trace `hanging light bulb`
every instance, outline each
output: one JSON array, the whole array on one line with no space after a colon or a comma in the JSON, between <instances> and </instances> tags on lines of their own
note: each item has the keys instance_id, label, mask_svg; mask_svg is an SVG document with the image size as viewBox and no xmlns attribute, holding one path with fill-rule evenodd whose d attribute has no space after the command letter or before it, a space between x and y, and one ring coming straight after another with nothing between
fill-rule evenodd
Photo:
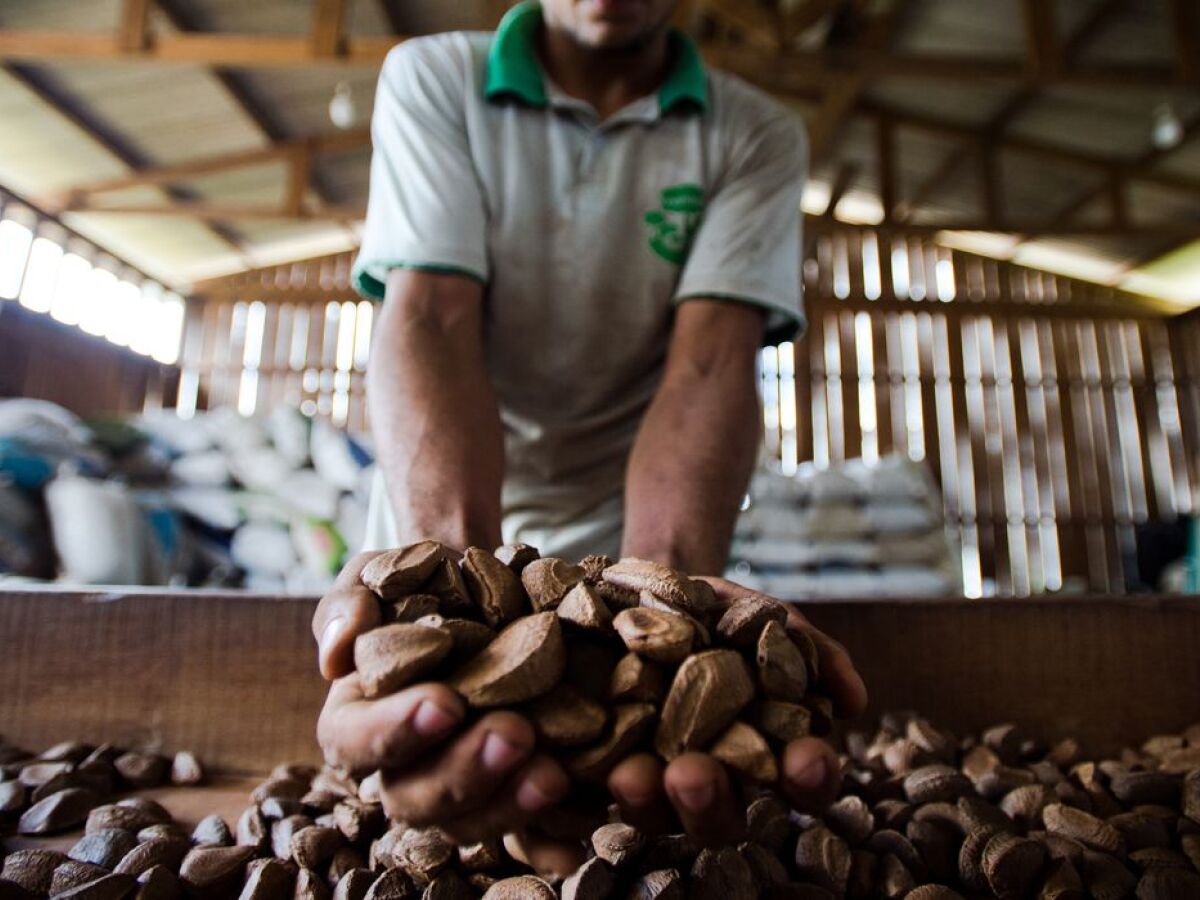
<instances>
[{"instance_id":1,"label":"hanging light bulb","mask_svg":"<svg viewBox=\"0 0 1200 900\"><path fill-rule=\"evenodd\" d=\"M1170 103L1162 103L1154 110L1151 136L1153 145L1160 150L1167 150L1177 146L1183 141L1184 129L1181 120Z\"/></svg>"},{"instance_id":2,"label":"hanging light bulb","mask_svg":"<svg viewBox=\"0 0 1200 900\"><path fill-rule=\"evenodd\" d=\"M349 84L345 80L337 83L329 105L329 116L331 121L337 128L345 130L351 128L355 123L357 116L357 111Z\"/></svg>"}]
</instances>

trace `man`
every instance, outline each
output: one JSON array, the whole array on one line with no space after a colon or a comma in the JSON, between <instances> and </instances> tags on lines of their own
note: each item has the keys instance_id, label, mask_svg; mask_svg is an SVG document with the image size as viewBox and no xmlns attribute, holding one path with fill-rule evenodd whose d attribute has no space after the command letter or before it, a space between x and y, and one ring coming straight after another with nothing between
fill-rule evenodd
<instances>
[{"instance_id":1,"label":"man","mask_svg":"<svg viewBox=\"0 0 1200 900\"><path fill-rule=\"evenodd\" d=\"M803 132L795 116L739 80L704 69L694 44L669 27L677 0L547 0L515 6L494 35L451 33L409 41L388 55L376 95L370 210L354 280L362 292L385 301L377 320L369 375L369 401L381 476L368 525L374 547L395 546L430 537L457 548L521 541L565 558L594 553L655 559L696 574L720 574L761 433L754 364L760 345L800 327L800 196L805 168ZM388 810L410 821L435 822L462 837L518 826L565 794L567 778L550 758L534 754L530 725L511 713L492 713L459 735L462 701L440 686L425 685L370 704L362 701L351 671L352 637L379 621L373 600L356 582L366 556L349 565L315 617L323 674L336 679L320 727L328 756L351 768L384 768ZM672 811L701 840L726 840L741 819L724 769L707 756L690 753L664 770L648 755L619 766L608 783L631 821L661 821ZM797 803L820 802L836 782L836 757L819 741L800 741L785 756L786 785ZM840 706L852 714L865 702L862 686L841 647L819 635ZM724 599L746 592L715 580Z\"/></svg>"}]
</instances>

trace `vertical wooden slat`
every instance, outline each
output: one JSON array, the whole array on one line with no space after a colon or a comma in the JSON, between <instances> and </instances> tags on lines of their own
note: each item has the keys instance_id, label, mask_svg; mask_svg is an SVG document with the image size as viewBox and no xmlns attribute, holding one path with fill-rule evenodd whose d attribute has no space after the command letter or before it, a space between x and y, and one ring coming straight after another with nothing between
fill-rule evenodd
<instances>
[{"instance_id":1,"label":"vertical wooden slat","mask_svg":"<svg viewBox=\"0 0 1200 900\"><path fill-rule=\"evenodd\" d=\"M859 375L855 329L854 312L844 311L837 316L837 330L842 391L842 412L844 424L844 443L843 448L844 458L860 458L863 454L863 443L859 399Z\"/></svg>"},{"instance_id":2,"label":"vertical wooden slat","mask_svg":"<svg viewBox=\"0 0 1200 900\"><path fill-rule=\"evenodd\" d=\"M797 428L795 453L798 461L811 461L814 456L814 425L811 413L813 406L813 374L809 344L810 338L806 335L793 345L793 355L795 362L795 411Z\"/></svg>"},{"instance_id":3,"label":"vertical wooden slat","mask_svg":"<svg viewBox=\"0 0 1200 900\"><path fill-rule=\"evenodd\" d=\"M1179 468L1180 477L1177 501L1181 510L1195 514L1200 511L1196 506L1200 499L1200 315L1194 312L1169 330L1170 344L1170 356L1180 361L1172 369L1173 374L1168 386L1163 390L1168 408L1174 407L1174 428L1178 433L1177 443L1181 448L1190 448L1190 452L1184 452Z\"/></svg>"},{"instance_id":4,"label":"vertical wooden slat","mask_svg":"<svg viewBox=\"0 0 1200 900\"><path fill-rule=\"evenodd\" d=\"M811 319L811 329L806 341L807 345L807 363L810 371L813 448L813 462L819 467L828 465L831 460L829 409L826 392L827 380L827 371L824 358L825 348L824 330L826 317L822 314L816 314Z\"/></svg>"},{"instance_id":5,"label":"vertical wooden slat","mask_svg":"<svg viewBox=\"0 0 1200 900\"><path fill-rule=\"evenodd\" d=\"M887 323L887 315L871 311L874 367L876 421L876 430L879 453L883 456L896 451L897 447L894 438L892 415L892 383L894 362L888 352Z\"/></svg>"},{"instance_id":6,"label":"vertical wooden slat","mask_svg":"<svg viewBox=\"0 0 1200 900\"><path fill-rule=\"evenodd\" d=\"M1027 472L1027 513L1032 519L1031 527L1036 528L1041 560L1042 586L1051 591L1061 587L1061 561L1054 487L1054 447L1047 405L1048 382L1053 376L1043 365L1037 320L1022 318L1017 324L1018 342L1014 348L1014 389L1016 393L1019 437L1027 444L1027 457L1023 464Z\"/></svg>"},{"instance_id":7,"label":"vertical wooden slat","mask_svg":"<svg viewBox=\"0 0 1200 900\"><path fill-rule=\"evenodd\" d=\"M907 456L909 451L905 407L904 353L901 332L901 314L889 311L886 315L886 342L889 373L890 399L890 417L892 422L893 444L896 453Z\"/></svg>"},{"instance_id":8,"label":"vertical wooden slat","mask_svg":"<svg viewBox=\"0 0 1200 900\"><path fill-rule=\"evenodd\" d=\"M1023 595L1040 590L1044 579L1039 533L1036 528L1036 474L1032 464L1027 413L1023 388L1023 384L1013 322L1005 317L994 317L994 349L996 364L996 392L1003 463L1005 510L1010 558L1012 562L1013 594Z\"/></svg>"},{"instance_id":9,"label":"vertical wooden slat","mask_svg":"<svg viewBox=\"0 0 1200 900\"><path fill-rule=\"evenodd\" d=\"M931 457L931 463L936 459L943 500L943 513L947 521L955 523L954 534L956 541L960 538L957 525L962 519L953 395L952 374L952 364L950 356L947 320L945 314L939 313L931 316L932 358L931 377L934 385L935 403L934 415L937 424L936 457Z\"/></svg>"},{"instance_id":10,"label":"vertical wooden slat","mask_svg":"<svg viewBox=\"0 0 1200 900\"><path fill-rule=\"evenodd\" d=\"M938 458L937 450L938 430L932 321L931 314L923 311L917 317L917 330L919 377L922 413L922 423L924 458L932 463Z\"/></svg>"},{"instance_id":11,"label":"vertical wooden slat","mask_svg":"<svg viewBox=\"0 0 1200 900\"><path fill-rule=\"evenodd\" d=\"M984 437L989 505L989 522L995 554L995 573L997 590L1006 594L1013 593L1014 577L1019 578L1019 573L1014 573L1014 556L1018 564L1025 555L1020 552L1014 553L1008 541L1008 512L1006 495L1004 445L998 392L995 332L995 320L990 317L976 319L980 372L980 426Z\"/></svg>"}]
</instances>

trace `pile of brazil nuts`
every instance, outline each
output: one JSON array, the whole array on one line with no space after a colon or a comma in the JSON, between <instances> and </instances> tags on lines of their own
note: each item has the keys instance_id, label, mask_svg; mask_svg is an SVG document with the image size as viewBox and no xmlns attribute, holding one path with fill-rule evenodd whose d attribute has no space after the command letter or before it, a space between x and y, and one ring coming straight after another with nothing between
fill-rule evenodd
<instances>
[{"instance_id":1,"label":"pile of brazil nuts","mask_svg":"<svg viewBox=\"0 0 1200 900\"><path fill-rule=\"evenodd\" d=\"M808 635L785 629L787 607L757 595L719 606L710 584L651 561L590 556L578 564L540 556L532 547L508 545L493 553L470 547L460 557L434 542L424 542L377 555L361 570L361 581L378 596L385 624L356 638L354 661L366 698L381 697L419 681L440 680L458 692L473 711L508 708L529 718L541 749L556 755L576 785L601 785L615 764L635 752L649 751L668 761L685 752L701 749L723 762L741 781L768 786L778 780L778 753L782 745L828 723L832 702L813 689L820 674L817 649Z\"/></svg>"},{"instance_id":2,"label":"pile of brazil nuts","mask_svg":"<svg viewBox=\"0 0 1200 900\"><path fill-rule=\"evenodd\" d=\"M0 739L0 821L11 824L19 834L32 836L58 833L82 825L93 810L118 793L167 785L195 785L203 782L205 775L201 762L190 751L180 751L171 756L106 744L97 747L71 741L55 745L36 755Z\"/></svg>"},{"instance_id":3,"label":"pile of brazil nuts","mask_svg":"<svg viewBox=\"0 0 1200 900\"><path fill-rule=\"evenodd\" d=\"M240 900L555 900L682 900L838 900L972 900L1195 900L1200 894L1200 724L1177 735L1158 735L1112 759L1087 760L1073 739L1045 747L1008 723L963 740L912 714L888 714L874 734L851 732L845 737L842 796L819 817L795 813L769 788L748 797L745 841L734 846L701 849L682 834L644 834L610 816L587 840L587 862L563 881L538 877L522 861L519 845L498 839L457 847L438 831L385 820L376 775L357 781L328 769L282 764L251 792L250 804L233 825L212 814L188 831L155 802L134 796L92 809L83 836L68 850L24 849L7 852L0 875L0 898L70 897L91 900L176 900L183 897Z\"/></svg>"},{"instance_id":4,"label":"pile of brazil nuts","mask_svg":"<svg viewBox=\"0 0 1200 900\"><path fill-rule=\"evenodd\" d=\"M356 638L355 665L367 697L385 696L419 680L440 680L459 692L473 711L508 708L529 717L541 746L560 760L575 782L567 802L539 816L538 827L552 837L580 840L587 862L565 879L546 878L529 869L519 842L497 839L461 847L437 829L386 820L377 773L358 780L330 769L283 764L252 791L251 804L232 825L213 814L188 831L155 802L135 796L96 806L109 791L137 786L135 758L111 749L64 744L36 758L0 743L0 825L38 836L85 825L85 835L65 853L44 848L7 851L0 872L0 899L39 897L155 900L181 897L250 900L552 900L752 900L1087 900L1200 900L1200 724L1176 735L1158 735L1112 759L1088 760L1073 739L1045 746L1009 723L963 739L913 714L888 714L874 733L851 731L843 737L841 797L818 817L791 811L775 789L783 743L828 728L832 702L820 692L818 654L808 637L785 628L786 606L757 596L719 605L710 585L651 562L590 557L574 565L519 545L457 554L429 541L381 554L365 565L360 578L378 596L385 624ZM637 751L666 758L701 749L726 764L746 802L745 841L721 848L699 848L684 834L645 834L622 822L604 792L605 777L618 761ZM166 757L145 753L160 780L167 777ZM103 786L96 773L116 772Z\"/></svg>"}]
</instances>

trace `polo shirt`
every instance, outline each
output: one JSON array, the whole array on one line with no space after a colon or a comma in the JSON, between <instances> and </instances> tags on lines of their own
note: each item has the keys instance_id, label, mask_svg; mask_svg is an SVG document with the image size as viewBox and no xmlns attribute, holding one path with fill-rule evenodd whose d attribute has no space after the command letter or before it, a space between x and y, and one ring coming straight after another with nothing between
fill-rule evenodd
<instances>
[{"instance_id":1,"label":"polo shirt","mask_svg":"<svg viewBox=\"0 0 1200 900\"><path fill-rule=\"evenodd\" d=\"M637 428L661 380L675 309L689 298L721 298L752 304L765 310L769 342L785 339L801 328L801 195L806 167L806 142L800 118L743 80L705 67L694 44L679 31L670 35L672 65L660 88L601 121L593 107L559 89L542 70L536 50L541 8L527 1L510 10L495 33L445 33L408 40L390 51L379 78L372 124L373 152L367 220L352 279L363 296L382 300L388 270L395 266L461 274L485 285L484 336L487 367L497 392L505 435L506 466L502 494L504 539L537 545L544 553L572 557L618 551L622 528L624 471ZM369 518L368 545L391 546L396 534L379 482Z\"/></svg>"}]
</instances>

